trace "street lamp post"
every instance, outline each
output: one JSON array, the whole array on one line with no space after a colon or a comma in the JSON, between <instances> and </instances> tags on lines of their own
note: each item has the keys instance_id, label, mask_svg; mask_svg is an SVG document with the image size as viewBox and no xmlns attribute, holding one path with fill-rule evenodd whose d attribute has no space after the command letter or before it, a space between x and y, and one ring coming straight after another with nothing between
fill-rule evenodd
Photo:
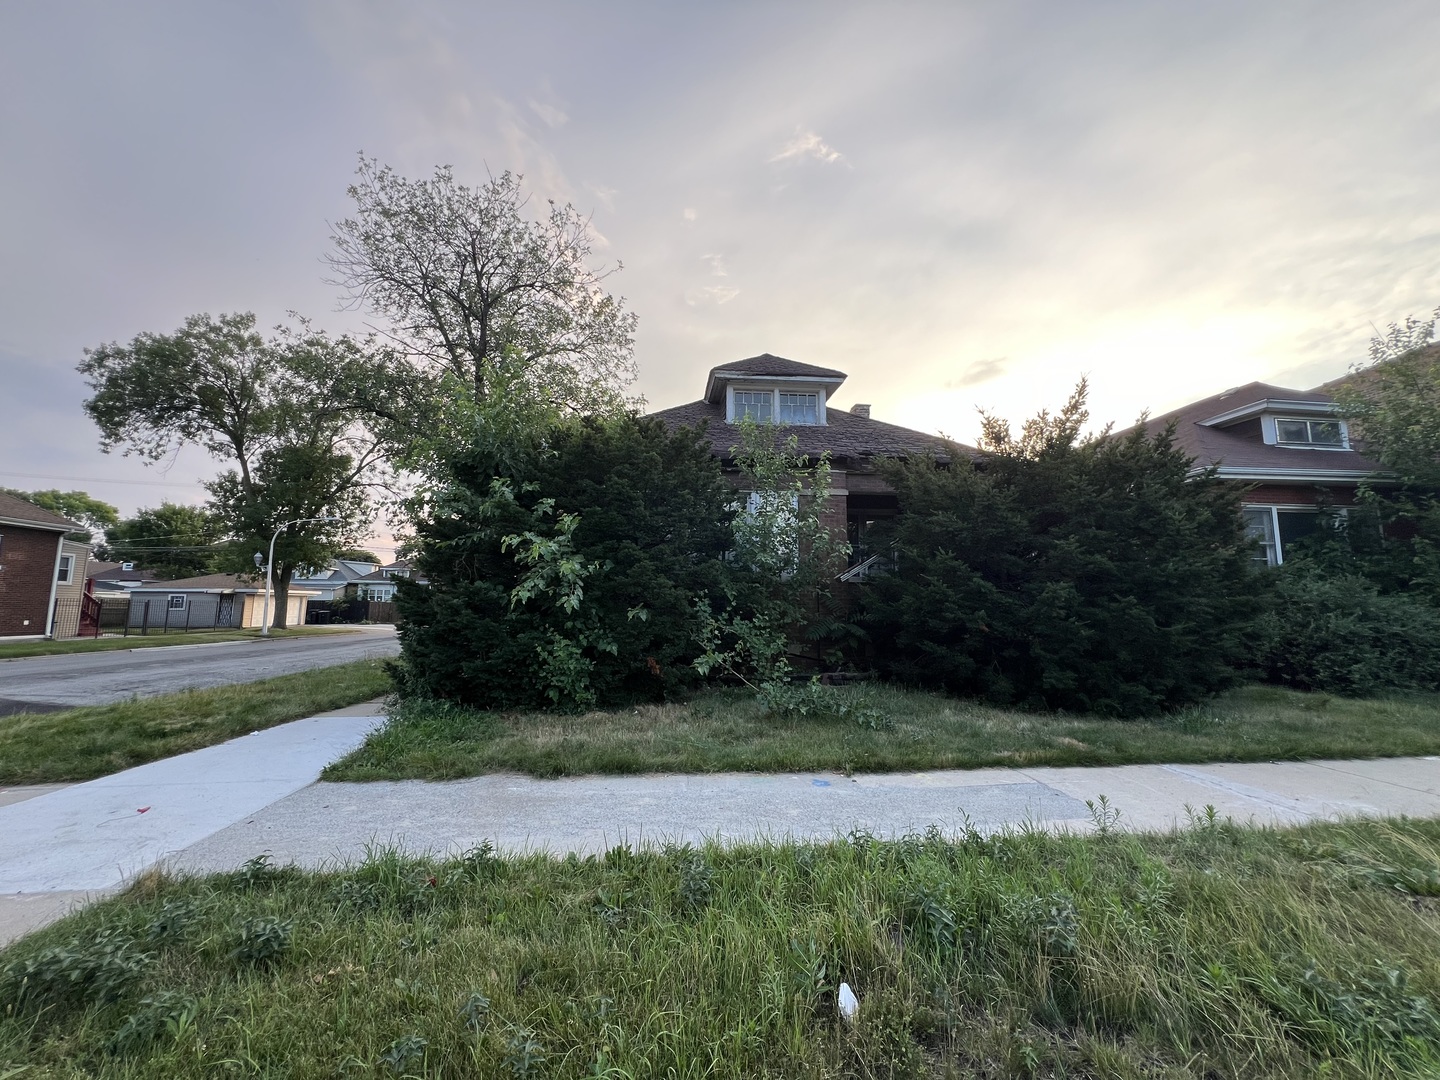
<instances>
[{"instance_id":1,"label":"street lamp post","mask_svg":"<svg viewBox=\"0 0 1440 1080\"><path fill-rule=\"evenodd\" d=\"M313 518L297 519L283 523L274 533L270 542L268 558L265 565L265 592L261 636L269 637L270 603L273 572L274 547L279 534L293 525L308 523L331 522L341 520L331 515ZM255 556L258 569L260 557L258 551Z\"/></svg>"}]
</instances>

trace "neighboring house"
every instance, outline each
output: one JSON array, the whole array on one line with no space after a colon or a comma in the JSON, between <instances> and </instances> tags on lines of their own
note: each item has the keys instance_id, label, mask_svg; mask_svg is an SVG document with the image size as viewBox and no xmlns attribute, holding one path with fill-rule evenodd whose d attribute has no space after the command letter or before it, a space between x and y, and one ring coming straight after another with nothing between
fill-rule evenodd
<instances>
[{"instance_id":1,"label":"neighboring house","mask_svg":"<svg viewBox=\"0 0 1440 1080\"><path fill-rule=\"evenodd\" d=\"M343 599L347 588L375 573L381 568L377 563L351 560L334 560L325 569L301 576L298 572L292 577L292 585L312 592L316 600L327 601Z\"/></svg>"},{"instance_id":2,"label":"neighboring house","mask_svg":"<svg viewBox=\"0 0 1440 1080\"><path fill-rule=\"evenodd\" d=\"M1172 422L1176 425L1176 444L1195 458L1197 471L1214 466L1221 477L1247 485L1244 514L1247 528L1257 541L1255 559L1275 566L1285 561L1285 547L1317 531L1323 507L1342 513L1354 502L1356 490L1363 480L1382 479L1380 466L1352 448L1348 422L1338 415L1334 398L1322 389L1301 391L1255 382L1214 395L1145 422L1152 432Z\"/></svg>"},{"instance_id":3,"label":"neighboring house","mask_svg":"<svg viewBox=\"0 0 1440 1080\"><path fill-rule=\"evenodd\" d=\"M232 574L212 574L157 584L144 585L131 590L128 624L131 628L203 629L220 627L257 628L264 624L264 582L253 582ZM316 596L313 591L292 585L288 591L285 626L303 625L306 602ZM272 619L276 597L271 593Z\"/></svg>"},{"instance_id":4,"label":"neighboring house","mask_svg":"<svg viewBox=\"0 0 1440 1080\"><path fill-rule=\"evenodd\" d=\"M360 600L379 602L392 602L396 589L395 579L414 579L421 584L428 584L425 580L416 576L415 567L407 560L400 560L382 566L374 572L356 581L355 597Z\"/></svg>"},{"instance_id":5,"label":"neighboring house","mask_svg":"<svg viewBox=\"0 0 1440 1080\"><path fill-rule=\"evenodd\" d=\"M167 580L164 576L153 571L139 567L135 562L92 562L89 567L88 580L91 592L97 595L124 595L143 585Z\"/></svg>"},{"instance_id":6,"label":"neighboring house","mask_svg":"<svg viewBox=\"0 0 1440 1080\"><path fill-rule=\"evenodd\" d=\"M740 442L736 424L744 417L785 426L797 437L798 451L814 459L829 451L832 471L832 511L845 522L854 564L867 557L866 533L876 521L898 513L897 496L874 469L878 458L929 455L944 463L957 453L975 457L979 451L936 436L872 419L869 405L857 404L844 411L830 406L829 399L847 378L844 372L764 354L715 367L710 371L702 400L653 413L671 429L708 423L707 432L713 451L732 480L739 480L731 449Z\"/></svg>"},{"instance_id":7,"label":"neighboring house","mask_svg":"<svg viewBox=\"0 0 1440 1080\"><path fill-rule=\"evenodd\" d=\"M65 532L85 531L83 526L19 498L0 492L0 637L40 638L54 634L52 622L63 571L68 587L84 570L81 551L88 557L88 549L83 545L66 546Z\"/></svg>"},{"instance_id":8,"label":"neighboring house","mask_svg":"<svg viewBox=\"0 0 1440 1080\"><path fill-rule=\"evenodd\" d=\"M56 579L56 594L51 634L55 637L73 637L80 633L87 591L88 571L91 549L89 544L67 539L63 543Z\"/></svg>"}]
</instances>

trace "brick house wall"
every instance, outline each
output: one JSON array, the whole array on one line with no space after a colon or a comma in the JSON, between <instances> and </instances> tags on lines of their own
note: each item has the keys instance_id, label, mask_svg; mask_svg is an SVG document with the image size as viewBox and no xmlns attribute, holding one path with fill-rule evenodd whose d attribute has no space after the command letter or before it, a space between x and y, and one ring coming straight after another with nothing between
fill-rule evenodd
<instances>
[{"instance_id":1,"label":"brick house wall","mask_svg":"<svg viewBox=\"0 0 1440 1080\"><path fill-rule=\"evenodd\" d=\"M50 600L61 533L0 523L0 636L41 636L47 633Z\"/></svg>"}]
</instances>

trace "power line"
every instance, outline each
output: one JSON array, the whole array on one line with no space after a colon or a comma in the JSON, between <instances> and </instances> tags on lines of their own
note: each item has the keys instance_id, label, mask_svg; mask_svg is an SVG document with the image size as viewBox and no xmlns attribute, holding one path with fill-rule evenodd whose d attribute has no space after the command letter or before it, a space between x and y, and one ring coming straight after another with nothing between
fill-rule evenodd
<instances>
[{"instance_id":1,"label":"power line","mask_svg":"<svg viewBox=\"0 0 1440 1080\"><path fill-rule=\"evenodd\" d=\"M184 481L153 481L71 476L52 474L38 474L0 470L0 476L87 483L126 484L130 485L164 487L195 486L201 484L200 480Z\"/></svg>"}]
</instances>

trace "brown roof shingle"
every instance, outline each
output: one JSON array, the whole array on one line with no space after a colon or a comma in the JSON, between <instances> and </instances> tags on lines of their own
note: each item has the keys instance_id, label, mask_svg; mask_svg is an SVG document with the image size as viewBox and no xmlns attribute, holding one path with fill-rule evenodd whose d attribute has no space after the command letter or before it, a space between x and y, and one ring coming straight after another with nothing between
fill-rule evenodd
<instances>
[{"instance_id":1,"label":"brown roof shingle","mask_svg":"<svg viewBox=\"0 0 1440 1080\"><path fill-rule=\"evenodd\" d=\"M23 499L0 492L0 519L11 521L41 529L57 531L87 531L84 526Z\"/></svg>"}]
</instances>

